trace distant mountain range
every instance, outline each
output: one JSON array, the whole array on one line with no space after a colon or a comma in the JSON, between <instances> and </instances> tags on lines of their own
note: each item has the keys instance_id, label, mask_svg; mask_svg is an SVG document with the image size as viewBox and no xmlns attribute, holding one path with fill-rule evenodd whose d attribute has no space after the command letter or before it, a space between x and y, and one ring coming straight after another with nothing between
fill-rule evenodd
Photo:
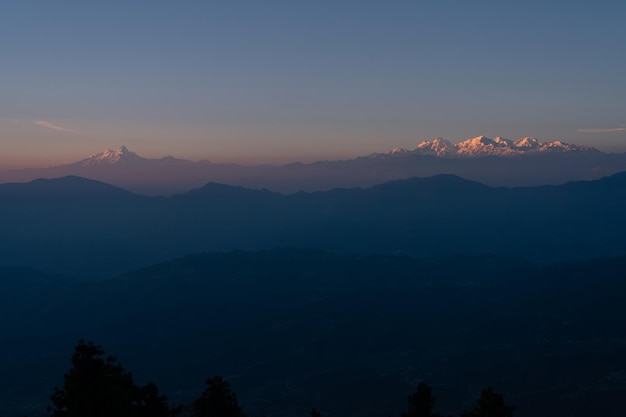
<instances>
[{"instance_id":1,"label":"distant mountain range","mask_svg":"<svg viewBox=\"0 0 626 417\"><path fill-rule=\"evenodd\" d=\"M149 197L135 194L104 183L78 177L38 180L28 183L0 184L0 265L29 266L86 278L98 278L196 251L241 249L254 250L284 246L314 248L339 252L401 254L426 257L439 256L497 254L541 261L585 258L626 254L626 172L594 181L569 183L558 186L495 188L450 175L394 181L367 188L334 189L330 191L285 195L265 190L255 190L213 183L173 197Z\"/></svg>"},{"instance_id":2,"label":"distant mountain range","mask_svg":"<svg viewBox=\"0 0 626 417\"><path fill-rule=\"evenodd\" d=\"M254 188L264 188L279 192L315 191L341 187L370 186L393 180L429 176L446 173L477 181L493 186L521 186L559 184L569 181L594 179L626 170L626 154L605 154L592 147L567 144L559 141L543 143L534 138L528 137L514 141L497 137L493 139L480 136L454 144L442 138L422 142L413 150L397 148L385 153L378 153L349 160L323 161L305 164L295 163L278 166L268 165L246 166L234 164L219 164L204 160L196 162L170 157L151 159L142 157L123 146L115 150L107 150L70 164L46 168L10 170L0 173L0 182L25 182L40 178L52 178L74 175L105 182L139 193L151 195L172 195L196 188L211 181Z\"/></svg>"},{"instance_id":3,"label":"distant mountain range","mask_svg":"<svg viewBox=\"0 0 626 417\"><path fill-rule=\"evenodd\" d=\"M591 147L569 144L559 141L541 143L538 139L531 137L525 137L515 141L499 137L492 139L482 136L478 136L455 144L443 138L437 138L432 141L423 141L413 150L409 150L402 148L395 148L389 154L410 153L424 155L431 155L449 158L472 158L488 156L522 156L541 153L562 153L566 152L589 153L600 153L597 149Z\"/></svg>"}]
</instances>

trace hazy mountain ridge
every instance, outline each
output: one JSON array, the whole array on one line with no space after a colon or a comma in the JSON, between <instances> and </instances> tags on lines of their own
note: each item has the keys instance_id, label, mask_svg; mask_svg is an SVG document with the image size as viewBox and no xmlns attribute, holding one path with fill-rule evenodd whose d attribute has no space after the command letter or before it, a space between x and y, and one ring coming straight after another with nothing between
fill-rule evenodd
<instances>
[{"instance_id":1,"label":"hazy mountain ridge","mask_svg":"<svg viewBox=\"0 0 626 417\"><path fill-rule=\"evenodd\" d=\"M513 141L501 138L490 139L480 136L454 144L442 138L421 142L413 151L398 148L386 153L379 153L346 160L294 163L277 166L271 165L244 166L235 164L219 164L206 161L194 162L169 156L157 159L144 158L122 146L115 150L109 149L74 163L49 168L12 170L0 173L0 182L25 182L38 178L50 178L75 175L102 181L144 194L157 195L172 195L203 186L208 182L224 183L252 188L264 188L280 192L286 192L326 190L338 187L369 186L392 180L449 173L495 186L507 186L557 184L575 180L589 180L626 170L626 154L605 154L594 148L556 141L543 143L534 138L528 137Z\"/></svg>"},{"instance_id":2,"label":"hazy mountain ridge","mask_svg":"<svg viewBox=\"0 0 626 417\"><path fill-rule=\"evenodd\" d=\"M199 189L171 197L146 197L95 181L72 177L21 184L0 184L0 229L0 264L33 266L55 271L81 275L99 264L99 276L107 276L147 264L197 251L244 249L254 250L279 246L309 247L339 252L405 254L424 257L460 254L475 255L486 254L523 255L529 259L546 261L626 254L626 217L626 172L594 181L569 183L558 186L495 188L449 175L395 181L367 188L335 189L329 191L286 195L264 190L255 190L218 184L208 184Z\"/></svg>"}]
</instances>

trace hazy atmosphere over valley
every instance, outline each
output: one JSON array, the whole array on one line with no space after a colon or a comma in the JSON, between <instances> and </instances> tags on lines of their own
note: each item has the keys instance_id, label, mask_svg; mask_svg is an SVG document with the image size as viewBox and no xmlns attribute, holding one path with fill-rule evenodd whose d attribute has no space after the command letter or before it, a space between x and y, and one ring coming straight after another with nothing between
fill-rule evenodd
<instances>
[{"instance_id":1,"label":"hazy atmosphere over valley","mask_svg":"<svg viewBox=\"0 0 626 417\"><path fill-rule=\"evenodd\" d=\"M95 2L27 0L0 5L0 417L301 417L548 417L623 416L626 405L626 108L625 5L621 2L425 2L391 1Z\"/></svg>"}]
</instances>

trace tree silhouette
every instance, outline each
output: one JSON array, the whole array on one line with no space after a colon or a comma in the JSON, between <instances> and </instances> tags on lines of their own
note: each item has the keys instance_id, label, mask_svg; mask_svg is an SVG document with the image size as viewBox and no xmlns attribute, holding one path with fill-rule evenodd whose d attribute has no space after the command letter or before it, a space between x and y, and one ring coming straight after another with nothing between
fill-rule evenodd
<instances>
[{"instance_id":1,"label":"tree silhouette","mask_svg":"<svg viewBox=\"0 0 626 417\"><path fill-rule=\"evenodd\" d=\"M496 392L490 387L482 389L481 393L473 410L461 414L461 417L512 417L515 408L506 404L502 395Z\"/></svg>"},{"instance_id":2,"label":"tree silhouette","mask_svg":"<svg viewBox=\"0 0 626 417\"><path fill-rule=\"evenodd\" d=\"M315 408L313 408L310 413L310 417L321 417L321 413Z\"/></svg>"},{"instance_id":3,"label":"tree silhouette","mask_svg":"<svg viewBox=\"0 0 626 417\"><path fill-rule=\"evenodd\" d=\"M229 383L219 376L214 376L213 378L207 379L206 383L208 386L198 399L193 403L193 417L243 417L244 415L237 401L236 395L232 392Z\"/></svg>"},{"instance_id":4,"label":"tree silhouette","mask_svg":"<svg viewBox=\"0 0 626 417\"><path fill-rule=\"evenodd\" d=\"M156 385L152 383L148 383L147 385L139 388L140 400L137 417L166 417L178 415L181 410L177 409L170 411L167 401L167 396L163 395L159 395L158 389Z\"/></svg>"},{"instance_id":5,"label":"tree silhouette","mask_svg":"<svg viewBox=\"0 0 626 417\"><path fill-rule=\"evenodd\" d=\"M432 395L432 391L430 386L424 383L419 383L416 392L408 396L408 406L407 411L402 413L402 417L440 417L439 413L433 413L433 409L435 401L435 397Z\"/></svg>"},{"instance_id":6,"label":"tree silhouette","mask_svg":"<svg viewBox=\"0 0 626 417\"><path fill-rule=\"evenodd\" d=\"M158 388L153 384L149 384L144 387L140 387L134 384L131 373L125 371L112 355L103 360L104 350L92 342L85 342L81 340L77 345L71 359L73 367L64 375L64 384L62 388L55 388L51 399L55 409L49 408L52 412L51 417L107 417L111 416L124 417L166 417L170 415L166 397L158 394Z\"/></svg>"}]
</instances>

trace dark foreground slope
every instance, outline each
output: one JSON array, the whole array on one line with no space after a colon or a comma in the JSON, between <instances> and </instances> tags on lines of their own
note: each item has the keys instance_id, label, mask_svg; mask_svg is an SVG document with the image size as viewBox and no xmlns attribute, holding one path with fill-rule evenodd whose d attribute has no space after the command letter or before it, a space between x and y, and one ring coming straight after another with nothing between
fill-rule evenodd
<instances>
[{"instance_id":1,"label":"dark foreground slope","mask_svg":"<svg viewBox=\"0 0 626 417\"><path fill-rule=\"evenodd\" d=\"M313 405L329 415L371 416L400 414L406 396L421 379L433 385L438 397L438 410L454 414L472 404L481 387L490 385L505 393L508 401L518 407L517 416L622 416L626 385L626 335L623 302L626 296L626 257L539 267L513 259L486 257L428 261L396 256L334 255L319 251L276 250L253 253L199 254L161 264L106 281L70 285L59 284L53 292L18 294L11 316L0 316L3 339L0 374L0 415L35 414L48 404L47 398L69 365L68 354L79 337L94 340L118 355L140 384L152 379L172 400L186 402L198 396L205 378L218 373L230 380L244 407L256 415L303 416Z\"/></svg>"},{"instance_id":2,"label":"dark foreground slope","mask_svg":"<svg viewBox=\"0 0 626 417\"><path fill-rule=\"evenodd\" d=\"M626 254L626 174L622 173L595 181L570 183L559 186L515 188L494 188L448 175L391 182L365 189L337 189L325 192L283 195L264 190L254 190L211 183L197 190L170 198L141 196L101 183L76 177L34 181L30 184L0 184L0 264L32 266L88 278L112 276L134 268L198 251L243 249L256 250L282 246L306 247L346 253L404 254L421 257L490 254L521 257L537 261L550 261Z\"/></svg>"}]
</instances>

